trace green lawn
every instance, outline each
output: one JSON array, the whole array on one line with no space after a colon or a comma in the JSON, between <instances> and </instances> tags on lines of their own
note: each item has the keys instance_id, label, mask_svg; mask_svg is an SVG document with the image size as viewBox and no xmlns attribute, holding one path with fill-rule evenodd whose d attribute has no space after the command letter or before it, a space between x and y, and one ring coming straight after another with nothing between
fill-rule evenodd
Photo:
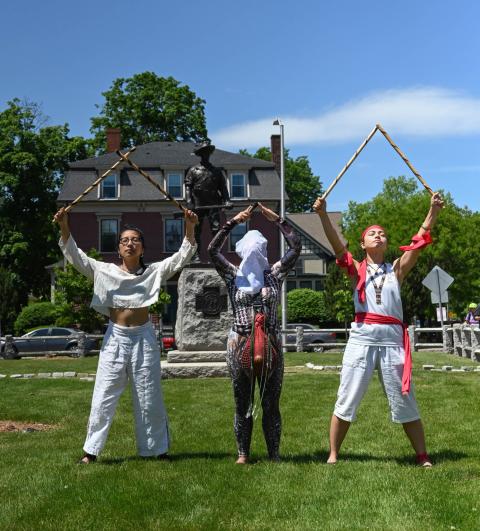
<instances>
[{"instance_id":1,"label":"green lawn","mask_svg":"<svg viewBox=\"0 0 480 531\"><path fill-rule=\"evenodd\" d=\"M436 464L432 470L414 468L411 451L400 427L389 423L386 401L375 378L344 444L342 460L335 466L326 465L328 425L338 386L338 374L310 371L286 374L282 398L284 426L282 441L283 463L267 462L259 418L256 423L252 451L253 465L236 467L232 420L233 406L230 381L226 379L168 380L163 382L173 441L171 462L144 461L136 458L129 392L122 397L107 446L98 463L87 467L74 464L81 454L93 383L76 380L0 380L0 419L33 421L58 425L50 432L0 433L0 529L411 529L480 529L479 373L430 373L417 368L424 363L468 365L468 361L437 353L415 354L414 380L426 430L430 452ZM0 361L0 373L62 371L94 372L97 359ZM338 364L342 358L336 354L291 354L287 358L289 366L303 365L307 360L320 364Z\"/></svg>"}]
</instances>

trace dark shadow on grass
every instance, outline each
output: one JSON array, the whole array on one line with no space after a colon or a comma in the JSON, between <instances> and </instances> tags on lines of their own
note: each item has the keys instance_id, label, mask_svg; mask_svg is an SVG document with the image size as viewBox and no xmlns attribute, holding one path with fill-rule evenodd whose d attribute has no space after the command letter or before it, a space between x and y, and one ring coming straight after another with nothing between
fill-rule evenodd
<instances>
[{"instance_id":1,"label":"dark shadow on grass","mask_svg":"<svg viewBox=\"0 0 480 531\"><path fill-rule=\"evenodd\" d=\"M448 462L457 461L464 459L469 457L467 453L459 452L452 450L445 450L437 452L428 453L434 465ZM398 464L405 465L410 465L415 463L415 458L411 456L403 456L403 457L395 459Z\"/></svg>"},{"instance_id":2,"label":"dark shadow on grass","mask_svg":"<svg viewBox=\"0 0 480 531\"><path fill-rule=\"evenodd\" d=\"M141 462L162 463L177 462L194 459L206 459L204 460L213 459L224 459L229 457L234 458L234 454L226 453L191 452L193 453L176 453L168 454L168 459L164 460L153 457L128 456L124 457L106 458L99 458L98 463L106 465L120 465L129 462Z\"/></svg>"},{"instance_id":3,"label":"dark shadow on grass","mask_svg":"<svg viewBox=\"0 0 480 531\"><path fill-rule=\"evenodd\" d=\"M326 464L329 455L328 451L323 450L321 451L317 451L310 454L285 455L280 459L284 462L303 463L314 463L318 462ZM355 454L346 452L348 453L340 453L339 461L383 461L387 459L378 456L376 456L369 454Z\"/></svg>"},{"instance_id":4,"label":"dark shadow on grass","mask_svg":"<svg viewBox=\"0 0 480 531\"><path fill-rule=\"evenodd\" d=\"M219 452L215 453L201 452L183 452L177 453L169 454L169 459L165 461L154 458L143 458L139 456L133 456L110 458L100 458L98 463L105 465L121 465L128 462L149 462L153 463L178 462L200 459L209 460L219 460L228 459L234 461L237 456L233 453L225 453ZM415 459L413 455L409 455L400 457L393 456L382 456L365 453L356 453L346 452L339 455L339 463L344 462L384 462L395 461L398 465L410 466L415 464ZM307 463L315 463L326 464L329 455L328 451L320 450L309 454L285 455L281 455L281 462L302 464ZM452 461L458 461L469 457L468 454L451 450L445 450L429 454L434 464L439 464ZM270 462L267 456L255 455L250 458L250 465L258 464L264 462Z\"/></svg>"}]
</instances>

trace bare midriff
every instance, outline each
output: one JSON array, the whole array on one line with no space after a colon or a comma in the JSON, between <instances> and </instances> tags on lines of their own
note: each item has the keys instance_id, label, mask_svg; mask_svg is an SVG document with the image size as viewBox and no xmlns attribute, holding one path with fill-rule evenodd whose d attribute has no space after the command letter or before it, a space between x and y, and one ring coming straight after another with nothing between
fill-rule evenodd
<instances>
[{"instance_id":1,"label":"bare midriff","mask_svg":"<svg viewBox=\"0 0 480 531\"><path fill-rule=\"evenodd\" d=\"M110 308L110 320L114 323L119 325L128 327L131 326L139 326L145 324L148 320L148 307L143 307L141 308Z\"/></svg>"}]
</instances>

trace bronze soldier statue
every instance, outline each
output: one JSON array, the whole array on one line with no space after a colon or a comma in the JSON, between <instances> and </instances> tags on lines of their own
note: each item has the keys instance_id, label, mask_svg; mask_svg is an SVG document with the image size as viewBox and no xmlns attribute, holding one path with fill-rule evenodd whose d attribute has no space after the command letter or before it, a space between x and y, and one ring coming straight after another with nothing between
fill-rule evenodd
<instances>
[{"instance_id":1,"label":"bronze soldier statue","mask_svg":"<svg viewBox=\"0 0 480 531\"><path fill-rule=\"evenodd\" d=\"M199 222L195 227L195 237L198 244L198 256L200 252L202 222L206 216L209 221L211 231L214 237L220 229L220 211L221 207L228 208L232 206L226 184L225 178L221 169L214 166L210 163L209 159L216 147L208 142L204 142L192 152L201 158L200 164L193 166L189 169L185 178L185 183L187 207L196 212ZM212 208L208 207L212 204Z\"/></svg>"}]
</instances>

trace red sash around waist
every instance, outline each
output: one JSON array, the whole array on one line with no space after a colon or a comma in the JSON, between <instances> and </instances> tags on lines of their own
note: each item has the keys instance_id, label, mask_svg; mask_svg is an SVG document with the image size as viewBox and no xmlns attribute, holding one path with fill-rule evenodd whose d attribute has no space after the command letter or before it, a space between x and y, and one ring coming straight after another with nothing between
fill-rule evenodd
<instances>
[{"instance_id":1,"label":"red sash around waist","mask_svg":"<svg viewBox=\"0 0 480 531\"><path fill-rule=\"evenodd\" d=\"M402 326L403 330L403 344L405 352L405 358L402 379L402 394L408 394L410 390L412 363L411 348L407 325L397 318L374 313L364 312L355 313L355 323L378 324L390 324Z\"/></svg>"}]
</instances>

